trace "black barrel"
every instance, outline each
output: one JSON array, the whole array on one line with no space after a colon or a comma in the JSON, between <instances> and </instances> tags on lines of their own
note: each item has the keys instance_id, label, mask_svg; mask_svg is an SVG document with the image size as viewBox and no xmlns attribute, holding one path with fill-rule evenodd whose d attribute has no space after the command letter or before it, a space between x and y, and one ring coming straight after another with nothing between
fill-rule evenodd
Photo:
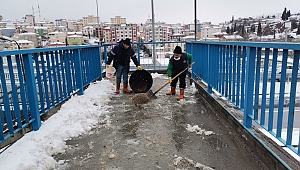
<instances>
[{"instance_id":1,"label":"black barrel","mask_svg":"<svg viewBox=\"0 0 300 170\"><path fill-rule=\"evenodd\" d=\"M130 77L129 82L131 89L136 93L145 93L152 87L153 81L151 74L151 73L145 70L137 70L133 72Z\"/></svg>"}]
</instances>

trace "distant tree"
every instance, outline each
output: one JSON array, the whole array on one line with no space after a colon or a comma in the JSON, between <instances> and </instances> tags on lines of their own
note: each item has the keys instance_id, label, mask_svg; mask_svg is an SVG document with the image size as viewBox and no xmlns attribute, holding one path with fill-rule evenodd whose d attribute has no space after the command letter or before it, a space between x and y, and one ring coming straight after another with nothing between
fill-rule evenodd
<instances>
[{"instance_id":1,"label":"distant tree","mask_svg":"<svg viewBox=\"0 0 300 170\"><path fill-rule=\"evenodd\" d=\"M286 7L285 7L281 17L282 20L286 20Z\"/></svg>"},{"instance_id":2,"label":"distant tree","mask_svg":"<svg viewBox=\"0 0 300 170\"><path fill-rule=\"evenodd\" d=\"M291 13L289 9L287 13L287 18L285 19L288 19L291 15Z\"/></svg>"},{"instance_id":3,"label":"distant tree","mask_svg":"<svg viewBox=\"0 0 300 170\"><path fill-rule=\"evenodd\" d=\"M236 23L234 23L233 33L234 32L238 31L237 30Z\"/></svg>"},{"instance_id":4,"label":"distant tree","mask_svg":"<svg viewBox=\"0 0 300 170\"><path fill-rule=\"evenodd\" d=\"M288 12L286 8L287 7L285 7L281 17L283 19L281 20L285 20L284 21L288 19L288 17L292 16L291 15L290 9Z\"/></svg>"},{"instance_id":5,"label":"distant tree","mask_svg":"<svg viewBox=\"0 0 300 170\"><path fill-rule=\"evenodd\" d=\"M229 35L231 32L229 25L226 30L226 33Z\"/></svg>"},{"instance_id":6,"label":"distant tree","mask_svg":"<svg viewBox=\"0 0 300 170\"><path fill-rule=\"evenodd\" d=\"M296 34L296 35L300 35L300 20L298 23L298 28Z\"/></svg>"},{"instance_id":7,"label":"distant tree","mask_svg":"<svg viewBox=\"0 0 300 170\"><path fill-rule=\"evenodd\" d=\"M262 36L262 30L261 23L259 21L257 33L258 36Z\"/></svg>"}]
</instances>

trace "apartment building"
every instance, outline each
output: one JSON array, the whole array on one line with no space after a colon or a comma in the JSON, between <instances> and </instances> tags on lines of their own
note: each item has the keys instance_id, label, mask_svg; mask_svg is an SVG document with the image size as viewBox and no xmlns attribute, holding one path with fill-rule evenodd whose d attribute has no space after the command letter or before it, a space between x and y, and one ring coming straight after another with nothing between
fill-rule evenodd
<instances>
[{"instance_id":1,"label":"apartment building","mask_svg":"<svg viewBox=\"0 0 300 170\"><path fill-rule=\"evenodd\" d=\"M222 28L221 30L221 27L213 26L209 26L211 27L205 26L207 27L203 27L201 30L201 39L214 38L215 38L214 34L220 32L221 32Z\"/></svg>"},{"instance_id":2,"label":"apartment building","mask_svg":"<svg viewBox=\"0 0 300 170\"><path fill-rule=\"evenodd\" d=\"M127 38L131 39L132 42L138 42L139 29L138 28L137 24L122 24L120 25L111 25L110 27L103 29L104 42L107 42L107 40L111 40L109 41L115 43L123 39ZM108 32L109 29L109 34Z\"/></svg>"},{"instance_id":3,"label":"apartment building","mask_svg":"<svg viewBox=\"0 0 300 170\"><path fill-rule=\"evenodd\" d=\"M89 26L85 26L84 28L83 26L83 32L82 30L83 35L90 37L93 37L95 34L94 30L95 31L94 27Z\"/></svg>"},{"instance_id":4,"label":"apartment building","mask_svg":"<svg viewBox=\"0 0 300 170\"><path fill-rule=\"evenodd\" d=\"M35 26L35 16L31 14L29 14L25 15L25 19L24 17L26 23L27 23L31 26Z\"/></svg>"},{"instance_id":5,"label":"apartment building","mask_svg":"<svg viewBox=\"0 0 300 170\"><path fill-rule=\"evenodd\" d=\"M83 26L86 26L90 23L98 23L98 17L91 15L89 15L85 17L81 17L83 18ZM100 23L100 19L99 17L99 21Z\"/></svg>"},{"instance_id":6,"label":"apartment building","mask_svg":"<svg viewBox=\"0 0 300 170\"><path fill-rule=\"evenodd\" d=\"M19 48L18 47L19 44L20 50L21 49L27 49L36 48L35 43L31 41L25 40L21 40L17 41L18 44L18 45L16 44L17 43L13 42L10 44L10 48L14 50Z\"/></svg>"},{"instance_id":7,"label":"apartment building","mask_svg":"<svg viewBox=\"0 0 300 170\"><path fill-rule=\"evenodd\" d=\"M24 40L30 41L33 42L35 48L36 47L40 46L40 45L38 41L38 35L35 33L22 33L18 35L18 37L19 41ZM28 47L26 45L28 44L25 44L24 47ZM29 43L29 47L31 44L32 43Z\"/></svg>"},{"instance_id":8,"label":"apartment building","mask_svg":"<svg viewBox=\"0 0 300 170\"><path fill-rule=\"evenodd\" d=\"M170 41L170 37L172 28L168 26L160 25L155 25L155 41ZM144 41L147 42L152 41L153 37L152 39L152 25L146 25L144 28L144 36L145 34Z\"/></svg>"},{"instance_id":9,"label":"apartment building","mask_svg":"<svg viewBox=\"0 0 300 170\"><path fill-rule=\"evenodd\" d=\"M49 34L49 42L51 43L55 43L59 42L62 43L66 43L66 41L67 33L65 32L52 32L50 33Z\"/></svg>"},{"instance_id":10,"label":"apartment building","mask_svg":"<svg viewBox=\"0 0 300 170\"><path fill-rule=\"evenodd\" d=\"M113 25L127 24L126 23L126 18L122 18L121 16L115 16L114 18L110 18L112 26Z\"/></svg>"}]
</instances>

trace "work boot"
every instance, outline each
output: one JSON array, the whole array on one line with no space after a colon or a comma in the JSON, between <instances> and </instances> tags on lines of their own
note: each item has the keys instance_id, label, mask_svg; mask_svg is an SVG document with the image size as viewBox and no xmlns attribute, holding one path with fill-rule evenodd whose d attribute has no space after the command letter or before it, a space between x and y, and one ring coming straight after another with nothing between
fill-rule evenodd
<instances>
[{"instance_id":1,"label":"work boot","mask_svg":"<svg viewBox=\"0 0 300 170\"><path fill-rule=\"evenodd\" d=\"M118 94L120 93L120 84L116 84L116 89L115 93Z\"/></svg>"},{"instance_id":2,"label":"work boot","mask_svg":"<svg viewBox=\"0 0 300 170\"><path fill-rule=\"evenodd\" d=\"M171 87L171 92L170 90L167 94L166 92L166 95L175 95L176 93L175 89L177 89L175 87Z\"/></svg>"},{"instance_id":3,"label":"work boot","mask_svg":"<svg viewBox=\"0 0 300 170\"><path fill-rule=\"evenodd\" d=\"M123 84L123 93L131 93L130 89L129 91L127 87L129 86L127 84Z\"/></svg>"},{"instance_id":4,"label":"work boot","mask_svg":"<svg viewBox=\"0 0 300 170\"><path fill-rule=\"evenodd\" d=\"M180 89L180 94L177 99L178 100L185 98L184 97L184 89Z\"/></svg>"}]
</instances>

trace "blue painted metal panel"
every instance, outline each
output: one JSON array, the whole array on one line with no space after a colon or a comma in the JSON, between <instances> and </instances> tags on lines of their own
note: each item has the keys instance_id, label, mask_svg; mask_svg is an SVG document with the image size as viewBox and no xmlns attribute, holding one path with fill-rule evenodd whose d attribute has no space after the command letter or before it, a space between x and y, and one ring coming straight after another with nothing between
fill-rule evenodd
<instances>
[{"instance_id":1,"label":"blue painted metal panel","mask_svg":"<svg viewBox=\"0 0 300 170\"><path fill-rule=\"evenodd\" d=\"M22 128L20 109L19 101L18 99L17 88L15 78L15 74L13 69L11 56L7 56L7 60L8 68L10 75L11 89L12 93L12 97L13 99L11 105L13 105L13 110L14 116L12 116L16 119L17 125L18 128Z\"/></svg>"},{"instance_id":2,"label":"blue painted metal panel","mask_svg":"<svg viewBox=\"0 0 300 170\"><path fill-rule=\"evenodd\" d=\"M238 46L237 51L237 56L238 54L237 58L238 62L237 60L237 81L236 96L236 105L239 106L240 106L240 96L241 82L240 84L241 80L241 73L240 75L241 71L241 48L242 47Z\"/></svg>"},{"instance_id":3,"label":"blue painted metal panel","mask_svg":"<svg viewBox=\"0 0 300 170\"><path fill-rule=\"evenodd\" d=\"M278 108L277 128L277 133L276 137L281 137L282 125L283 114L284 102L284 95L280 95L279 97ZM285 79L286 73L286 69L282 69L284 68L282 67L281 74L280 92L280 94L285 94L285 86L286 82ZM283 66L285 67L287 64L288 54L288 50L284 49L283 51L282 66ZM274 120L273 121L274 116L273 111L271 114L270 112L268 126L268 131L272 131L272 127ZM279 129L281 131L278 133ZM279 124L280 123L282 124ZM278 136L279 135L281 136Z\"/></svg>"},{"instance_id":4,"label":"blue painted metal panel","mask_svg":"<svg viewBox=\"0 0 300 170\"><path fill-rule=\"evenodd\" d=\"M37 130L40 128L41 124L40 114L39 109L37 92L35 78L34 71L32 63L33 63L32 57L34 57L30 54L24 54L23 57L25 71L26 79L26 88L28 91L28 99L30 111L31 119L33 120L32 125L33 130Z\"/></svg>"},{"instance_id":5,"label":"blue painted metal panel","mask_svg":"<svg viewBox=\"0 0 300 170\"><path fill-rule=\"evenodd\" d=\"M255 89L254 96L255 94L254 99L254 108L253 106L254 111L253 116L254 114L254 120L258 120L258 116L259 102L259 93L260 79L261 63L261 48L257 48L256 66L255 69L256 67L255 74L256 72L255 77Z\"/></svg>"},{"instance_id":6,"label":"blue painted metal panel","mask_svg":"<svg viewBox=\"0 0 300 170\"><path fill-rule=\"evenodd\" d=\"M277 61L278 53L278 49L273 49L273 53L272 68L272 72L270 86L270 93L269 110L269 114L274 112L274 105L275 89L275 85L276 73ZM263 126L265 126L265 113L262 113L260 124Z\"/></svg>"},{"instance_id":7,"label":"blue painted metal panel","mask_svg":"<svg viewBox=\"0 0 300 170\"><path fill-rule=\"evenodd\" d=\"M237 84L236 80L237 72L236 70L237 66L236 64L237 60L237 53L236 55L237 50L236 46L233 46L233 56L232 54L233 63L232 70L233 68L232 75L233 73L232 79L233 77L232 84L232 102L235 103L236 103L236 90Z\"/></svg>"},{"instance_id":8,"label":"blue painted metal panel","mask_svg":"<svg viewBox=\"0 0 300 170\"><path fill-rule=\"evenodd\" d=\"M262 92L261 110L261 118L265 117L266 106L267 94L267 88L268 78L269 80L268 76L269 64L269 59L270 49L268 48L266 49L265 50L264 67L263 79ZM259 124L259 121L258 122Z\"/></svg>"},{"instance_id":9,"label":"blue painted metal panel","mask_svg":"<svg viewBox=\"0 0 300 170\"><path fill-rule=\"evenodd\" d=\"M298 49L296 52L295 50L294 57L293 68L294 68L292 72L291 88L290 91L289 104L288 119L287 132L286 145L292 148L294 147L290 146L291 144L292 146L292 141L294 122L294 117L295 105L296 93L297 79L299 64L300 51Z\"/></svg>"},{"instance_id":10,"label":"blue painted metal panel","mask_svg":"<svg viewBox=\"0 0 300 170\"><path fill-rule=\"evenodd\" d=\"M253 47L248 47L247 50L247 55L246 78L246 85L245 90L246 88L245 101L244 122L243 123L245 127L250 128L252 127L252 111L253 101L254 83L254 77L255 67L256 49Z\"/></svg>"}]
</instances>

